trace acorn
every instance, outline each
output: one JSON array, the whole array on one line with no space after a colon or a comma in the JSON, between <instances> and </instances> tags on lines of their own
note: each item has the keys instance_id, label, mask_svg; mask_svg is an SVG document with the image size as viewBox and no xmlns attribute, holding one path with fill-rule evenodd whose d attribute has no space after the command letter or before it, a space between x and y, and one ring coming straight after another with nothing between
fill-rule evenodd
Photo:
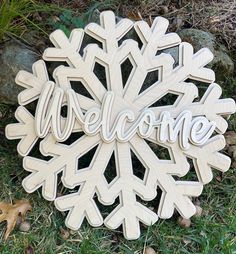
<instances>
[{"instance_id":1,"label":"acorn","mask_svg":"<svg viewBox=\"0 0 236 254\"><path fill-rule=\"evenodd\" d=\"M161 15L166 14L169 12L169 11L167 6L165 4L164 6L160 6L160 14L163 14Z\"/></svg>"},{"instance_id":2,"label":"acorn","mask_svg":"<svg viewBox=\"0 0 236 254\"><path fill-rule=\"evenodd\" d=\"M189 219L184 219L186 218L179 217L178 219L178 223L181 227L185 228L189 228L191 225L191 220Z\"/></svg>"},{"instance_id":3,"label":"acorn","mask_svg":"<svg viewBox=\"0 0 236 254\"><path fill-rule=\"evenodd\" d=\"M28 232L30 230L31 226L29 222L25 221L21 222L21 223L19 227L19 230L22 232Z\"/></svg>"},{"instance_id":4,"label":"acorn","mask_svg":"<svg viewBox=\"0 0 236 254\"><path fill-rule=\"evenodd\" d=\"M157 253L156 252L153 248L149 247L146 247L144 251L144 254L159 254Z\"/></svg>"}]
</instances>

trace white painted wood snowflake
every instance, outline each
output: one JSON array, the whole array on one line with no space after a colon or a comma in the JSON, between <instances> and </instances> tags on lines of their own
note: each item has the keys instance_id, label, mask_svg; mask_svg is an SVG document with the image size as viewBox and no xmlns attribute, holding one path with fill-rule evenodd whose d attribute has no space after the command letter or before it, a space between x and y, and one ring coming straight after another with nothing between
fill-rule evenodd
<instances>
[{"instance_id":1,"label":"white painted wood snowflake","mask_svg":"<svg viewBox=\"0 0 236 254\"><path fill-rule=\"evenodd\" d=\"M222 89L214 83L215 76L213 71L205 67L213 58L212 52L205 48L194 53L191 45L181 41L176 33L166 33L169 21L160 17L156 18L151 27L144 21L133 22L125 18L116 24L114 13L106 10L100 16L100 25L91 22L85 29L74 29L69 38L60 30L53 32L50 38L55 47L46 49L43 56L45 61L63 62L69 64L56 67L53 73L54 81L50 81L45 62L40 60L33 64L33 74L21 70L16 77L16 83L25 88L18 96L19 106L16 112L18 123L7 125L6 136L10 139L20 139L17 152L24 157L23 164L25 170L31 173L23 181L23 186L29 194L42 187L42 194L45 199L55 202L56 207L61 211L69 211L66 221L68 227L76 230L80 227L85 217L92 226L100 226L104 223L109 229L115 229L122 225L126 239L137 239L140 234L140 222L149 225L154 224L158 218L170 218L176 208L183 217L190 218L195 212L195 207L190 199L201 194L204 185L212 180L212 168L225 172L230 167L230 158L218 152L226 145L222 134L227 130L227 123L223 116L227 116L235 112L235 102L231 99L220 99ZM94 198L96 196L102 205L112 205L119 196L119 204L104 220ZM140 200L149 201L155 199L158 187L162 192L157 214L143 205ZM198 181L183 181L175 180L174 176L183 177L190 171L188 158L192 159ZM108 163L114 152L115 160L116 176L109 184L104 174L105 170L112 170ZM61 182L66 188L78 190L64 196L56 197L58 181L58 176L61 172ZM42 160L28 155L38 140L40 141L39 149L42 155L52 157L48 160ZM134 174L134 154L146 170L143 179ZM94 67L97 62L105 68L106 87L94 72ZM122 65L128 58L133 67L126 82L122 78ZM89 166L81 168L80 159L93 149L96 149ZM148 73L158 70L158 79L145 89L144 83ZM173 105L163 105L153 104L170 94L177 95ZM168 149L169 159L160 158L151 147L155 145ZM81 53L81 46L85 34L102 43L102 48L95 43L88 44ZM197 80L210 84L199 101L195 100L198 96ZM135 31L142 44L140 48L136 40L123 38L131 30ZM27 104L37 100L37 107L34 117L26 108ZM165 49L177 47L179 58L178 63ZM81 137L69 144L65 142L72 133L82 132ZM61 108L67 106L67 115L62 117ZM76 90L71 89L73 82L77 85ZM88 94L83 93L85 87Z\"/></svg>"}]
</instances>

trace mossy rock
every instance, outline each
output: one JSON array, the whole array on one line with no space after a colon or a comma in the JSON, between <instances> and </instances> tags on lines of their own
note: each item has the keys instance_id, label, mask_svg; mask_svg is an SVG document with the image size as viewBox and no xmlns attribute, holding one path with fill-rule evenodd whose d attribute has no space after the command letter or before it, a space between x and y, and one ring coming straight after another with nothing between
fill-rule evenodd
<instances>
[{"instance_id":1,"label":"mossy rock","mask_svg":"<svg viewBox=\"0 0 236 254\"><path fill-rule=\"evenodd\" d=\"M13 41L5 44L2 50L2 53L0 57L0 102L8 104L17 104L17 96L23 88L19 87L15 82L15 78L17 73L21 70L25 70L31 72L32 72L32 64L38 60L38 55L32 51L22 44Z\"/></svg>"},{"instance_id":2,"label":"mossy rock","mask_svg":"<svg viewBox=\"0 0 236 254\"><path fill-rule=\"evenodd\" d=\"M188 42L193 45L195 52L201 49L202 48L206 47L210 49L214 55L214 59L213 60L208 66L213 69L216 73L216 80L219 81L224 81L229 78L233 76L234 68L234 63L230 56L228 54L227 50L224 45L217 43L215 36L211 33L196 29L184 29L178 33L181 38L183 42Z\"/></svg>"}]
</instances>

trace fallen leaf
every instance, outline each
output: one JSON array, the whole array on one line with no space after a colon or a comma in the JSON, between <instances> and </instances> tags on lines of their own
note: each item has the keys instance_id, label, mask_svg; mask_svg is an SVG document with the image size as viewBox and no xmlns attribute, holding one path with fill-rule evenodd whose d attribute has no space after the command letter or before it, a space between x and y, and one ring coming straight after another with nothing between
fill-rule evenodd
<instances>
[{"instance_id":1,"label":"fallen leaf","mask_svg":"<svg viewBox=\"0 0 236 254\"><path fill-rule=\"evenodd\" d=\"M66 240L69 238L70 234L70 232L69 231L64 229L65 228L60 227L60 234L63 239Z\"/></svg>"},{"instance_id":2,"label":"fallen leaf","mask_svg":"<svg viewBox=\"0 0 236 254\"><path fill-rule=\"evenodd\" d=\"M59 22L60 22L60 18L57 16L52 16L52 19L54 23Z\"/></svg>"},{"instance_id":3,"label":"fallen leaf","mask_svg":"<svg viewBox=\"0 0 236 254\"><path fill-rule=\"evenodd\" d=\"M24 221L26 213L26 212L31 210L32 208L28 200L19 200L14 203L16 204L12 204L5 202L0 202L0 222L5 221L7 221L7 229L4 236L4 240L5 242L8 238L11 232L12 232L16 225L16 223L19 217L22 217L22 221Z\"/></svg>"},{"instance_id":4,"label":"fallen leaf","mask_svg":"<svg viewBox=\"0 0 236 254\"><path fill-rule=\"evenodd\" d=\"M127 18L134 20L134 21L138 21L143 19L141 14L138 10L137 12L135 11L130 11L127 16L129 17Z\"/></svg>"}]
</instances>

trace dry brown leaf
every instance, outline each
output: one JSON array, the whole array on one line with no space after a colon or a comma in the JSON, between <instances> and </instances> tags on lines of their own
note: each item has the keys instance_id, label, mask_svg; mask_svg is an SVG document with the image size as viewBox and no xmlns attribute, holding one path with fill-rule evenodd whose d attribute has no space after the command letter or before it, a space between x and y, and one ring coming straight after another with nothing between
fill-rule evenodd
<instances>
[{"instance_id":1,"label":"dry brown leaf","mask_svg":"<svg viewBox=\"0 0 236 254\"><path fill-rule=\"evenodd\" d=\"M69 231L64 229L65 228L60 227L60 236L65 240L67 240L70 236L70 232Z\"/></svg>"},{"instance_id":2,"label":"dry brown leaf","mask_svg":"<svg viewBox=\"0 0 236 254\"><path fill-rule=\"evenodd\" d=\"M21 216L23 221L24 221L26 213L26 212L31 210L32 208L28 200L19 200L14 203L16 204L12 204L5 202L0 202L0 222L5 221L7 221L7 229L4 236L4 241L6 241L11 233L15 227L17 221L19 217L20 216Z\"/></svg>"},{"instance_id":3,"label":"dry brown leaf","mask_svg":"<svg viewBox=\"0 0 236 254\"><path fill-rule=\"evenodd\" d=\"M128 13L127 17L130 19L135 20L133 21L138 21L143 19L141 13L138 11L132 11L128 12Z\"/></svg>"}]
</instances>

